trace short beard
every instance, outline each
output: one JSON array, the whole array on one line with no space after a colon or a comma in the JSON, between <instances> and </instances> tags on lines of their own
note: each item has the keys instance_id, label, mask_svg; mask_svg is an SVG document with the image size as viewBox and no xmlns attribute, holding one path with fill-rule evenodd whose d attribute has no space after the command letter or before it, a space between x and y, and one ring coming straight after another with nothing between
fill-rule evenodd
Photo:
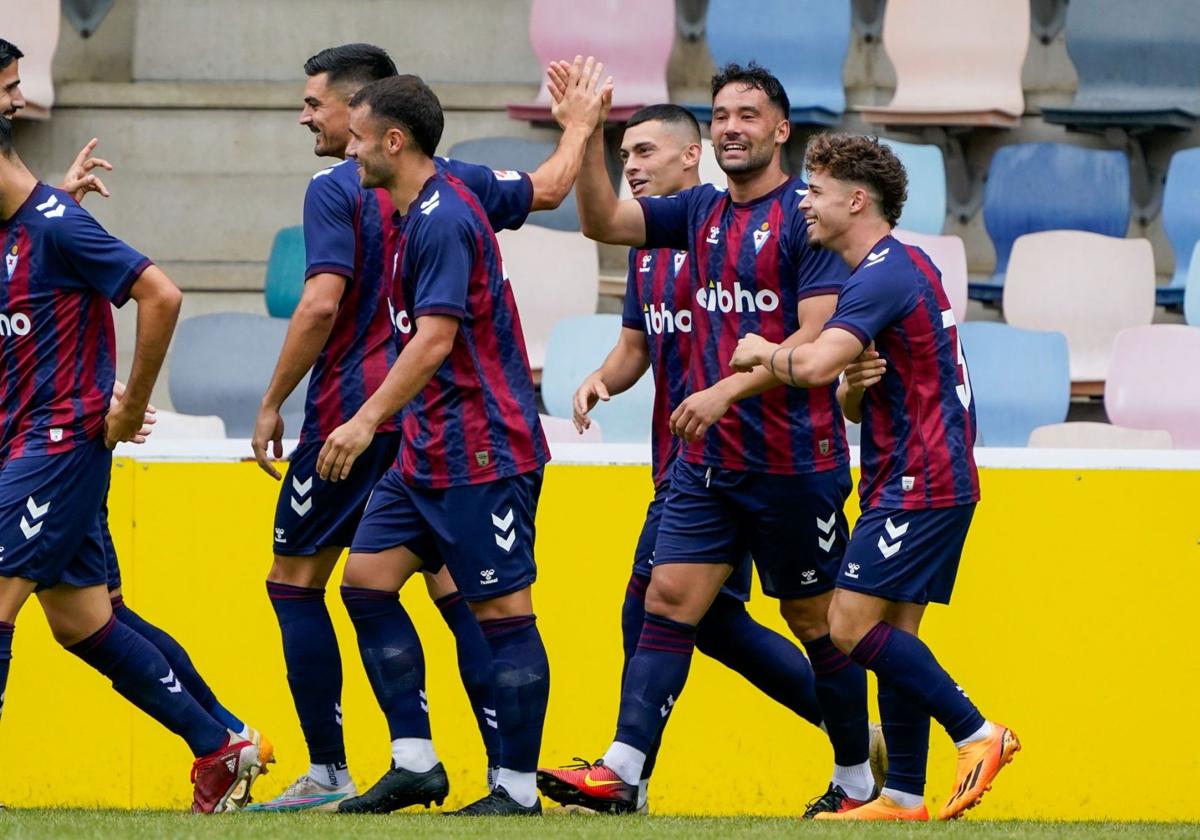
<instances>
[{"instance_id":1,"label":"short beard","mask_svg":"<svg viewBox=\"0 0 1200 840\"><path fill-rule=\"evenodd\" d=\"M730 167L726 165L720 154L718 154L718 164L723 171L728 174L738 174L758 172L768 167L773 159L775 152L775 147L773 143L762 150L750 149L745 160Z\"/></svg>"}]
</instances>

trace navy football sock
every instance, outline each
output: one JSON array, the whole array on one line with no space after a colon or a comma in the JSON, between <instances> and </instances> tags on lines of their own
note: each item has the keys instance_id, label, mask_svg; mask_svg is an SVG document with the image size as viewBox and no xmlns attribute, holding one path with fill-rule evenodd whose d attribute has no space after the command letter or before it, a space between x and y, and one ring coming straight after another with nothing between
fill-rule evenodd
<instances>
[{"instance_id":1,"label":"navy football sock","mask_svg":"<svg viewBox=\"0 0 1200 840\"><path fill-rule=\"evenodd\" d=\"M867 761L869 753L869 730L867 706L867 684L865 670L838 650L828 634L818 638L803 642L815 676L816 696L819 702L825 727L834 751L835 764L842 766L855 766Z\"/></svg>"},{"instance_id":2,"label":"navy football sock","mask_svg":"<svg viewBox=\"0 0 1200 840\"><path fill-rule=\"evenodd\" d=\"M117 692L168 729L184 739L196 757L208 755L222 748L230 738L226 728L203 709L186 689L165 658L154 645L130 628L111 617L105 626L84 640L65 648L110 679Z\"/></svg>"},{"instance_id":3,"label":"navy football sock","mask_svg":"<svg viewBox=\"0 0 1200 840\"><path fill-rule=\"evenodd\" d=\"M786 638L755 621L740 600L723 592L718 595L697 628L696 646L699 651L738 673L765 694L816 726L821 724L823 717L816 693L814 672L808 660L797 646Z\"/></svg>"},{"instance_id":4,"label":"navy football sock","mask_svg":"<svg viewBox=\"0 0 1200 840\"><path fill-rule=\"evenodd\" d=\"M15 629L14 625L6 622L0 622L0 716L2 716L7 682L12 654L12 643Z\"/></svg>"},{"instance_id":5,"label":"navy football sock","mask_svg":"<svg viewBox=\"0 0 1200 840\"><path fill-rule=\"evenodd\" d=\"M494 692L494 674L491 649L478 622L462 594L455 592L434 601L455 638L460 675L476 718L485 748L489 767L500 766L501 742L496 714L496 704Z\"/></svg>"},{"instance_id":6,"label":"navy football sock","mask_svg":"<svg viewBox=\"0 0 1200 840\"><path fill-rule=\"evenodd\" d=\"M361 657L375 696L387 719L390 739L431 739L425 688L425 664L420 640L412 621L400 602L398 592L341 586L341 595L356 630Z\"/></svg>"},{"instance_id":7,"label":"navy football sock","mask_svg":"<svg viewBox=\"0 0 1200 840\"><path fill-rule=\"evenodd\" d=\"M210 688L195 668L186 651L172 636L144 619L125 604L121 595L112 598L113 614L118 621L136 632L156 647L166 659L169 665L191 695L208 713L229 730L239 733L245 728L245 724L220 704Z\"/></svg>"},{"instance_id":8,"label":"navy football sock","mask_svg":"<svg viewBox=\"0 0 1200 840\"><path fill-rule=\"evenodd\" d=\"M920 705L902 691L890 680L880 676L878 680L878 699L888 756L886 787L902 792L923 796L925 786L930 734L930 716Z\"/></svg>"},{"instance_id":9,"label":"navy football sock","mask_svg":"<svg viewBox=\"0 0 1200 840\"><path fill-rule=\"evenodd\" d=\"M973 703L940 665L928 647L916 636L880 621L859 642L851 653L853 660L874 671L880 678L891 681L900 690L919 702L923 708L945 728L951 739L957 742L967 738L984 725L985 720Z\"/></svg>"},{"instance_id":10,"label":"navy football sock","mask_svg":"<svg viewBox=\"0 0 1200 840\"><path fill-rule=\"evenodd\" d=\"M636 653L630 662L623 685L617 731L614 740L644 753L649 753L659 737L673 706L679 697L685 684L696 640L696 627L647 612L644 625Z\"/></svg>"},{"instance_id":11,"label":"navy football sock","mask_svg":"<svg viewBox=\"0 0 1200 840\"><path fill-rule=\"evenodd\" d=\"M501 741L500 767L520 773L534 773L537 768L549 692L550 676L547 655L533 614L481 621L480 625L491 649L495 676L495 695Z\"/></svg>"},{"instance_id":12,"label":"navy football sock","mask_svg":"<svg viewBox=\"0 0 1200 840\"><path fill-rule=\"evenodd\" d=\"M622 685L630 662L636 652L644 621L645 605L645 596L651 578L633 572L628 583L621 615L622 638L624 655L622 670Z\"/></svg>"},{"instance_id":13,"label":"navy football sock","mask_svg":"<svg viewBox=\"0 0 1200 840\"><path fill-rule=\"evenodd\" d=\"M325 589L267 582L267 591L280 626L289 686L309 752L311 763L344 765L346 761L341 715L342 665L337 641L325 600Z\"/></svg>"}]
</instances>

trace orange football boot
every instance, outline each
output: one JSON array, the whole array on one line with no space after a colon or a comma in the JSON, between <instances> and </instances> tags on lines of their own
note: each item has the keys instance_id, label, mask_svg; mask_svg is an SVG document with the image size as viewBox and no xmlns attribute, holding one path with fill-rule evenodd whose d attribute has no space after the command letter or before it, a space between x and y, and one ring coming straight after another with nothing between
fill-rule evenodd
<instances>
[{"instance_id":1,"label":"orange football boot","mask_svg":"<svg viewBox=\"0 0 1200 840\"><path fill-rule=\"evenodd\" d=\"M873 821L929 821L928 812L924 804L917 808L904 808L886 795L880 795L879 797L858 807L838 812L823 812L815 815L815 820L850 820Z\"/></svg>"},{"instance_id":2,"label":"orange football boot","mask_svg":"<svg viewBox=\"0 0 1200 840\"><path fill-rule=\"evenodd\" d=\"M577 758L578 764L558 769L539 769L537 773L537 784L540 791L549 798L565 806L581 806L590 810L605 813L629 813L637 810L638 786L625 783L613 770L604 765L601 759L592 764Z\"/></svg>"},{"instance_id":3,"label":"orange football boot","mask_svg":"<svg viewBox=\"0 0 1200 840\"><path fill-rule=\"evenodd\" d=\"M941 808L938 819L943 820L955 819L979 803L985 792L990 790L996 776L1005 765L1011 762L1021 746L1016 734L1005 726L993 722L991 734L986 738L963 745L958 751L957 776L952 794Z\"/></svg>"}]
</instances>

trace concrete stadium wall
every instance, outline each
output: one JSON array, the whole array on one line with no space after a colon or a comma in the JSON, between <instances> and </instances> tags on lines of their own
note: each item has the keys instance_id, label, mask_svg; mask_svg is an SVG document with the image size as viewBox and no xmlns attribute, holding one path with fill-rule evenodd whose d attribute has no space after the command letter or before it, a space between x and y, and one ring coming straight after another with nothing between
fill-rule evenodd
<instances>
[{"instance_id":1,"label":"concrete stadium wall","mask_svg":"<svg viewBox=\"0 0 1200 840\"><path fill-rule=\"evenodd\" d=\"M978 813L986 818L1200 820L1200 799L1189 796L1131 797L1148 776L1187 779L1200 772L1200 759L1185 734L1200 710L1200 659L1184 629L1200 587L1200 526L1195 515L1200 471L984 468L983 494L960 573L953 609L933 608L927 619L927 638L948 669L988 714L1016 729L1026 746ZM277 627L264 588L276 485L248 463L150 463L121 458L114 465L110 508L129 604L182 640L223 703L274 739L280 762L256 789L260 798L275 795L308 765L288 692ZM651 490L647 467L551 465L548 469L538 523L540 574L534 602L552 665L552 693L541 760L548 765L601 754L613 735L621 654L619 614L632 551ZM14 806L186 807L191 757L183 744L118 698L104 679L56 646L32 602L19 621L0 737L0 800ZM832 756L825 737L698 654L688 686L672 718L650 796L656 813L796 814L827 782ZM453 782L449 808L482 794L484 755L458 676L452 637L417 581L403 596L424 639L434 735ZM335 592L328 598L344 655L346 733L352 771L361 790L388 766L387 732L358 660L352 627ZM935 725L929 777L931 807L940 804L953 778L953 748ZM756 592L750 608L758 619L786 633L772 602Z\"/></svg>"}]
</instances>

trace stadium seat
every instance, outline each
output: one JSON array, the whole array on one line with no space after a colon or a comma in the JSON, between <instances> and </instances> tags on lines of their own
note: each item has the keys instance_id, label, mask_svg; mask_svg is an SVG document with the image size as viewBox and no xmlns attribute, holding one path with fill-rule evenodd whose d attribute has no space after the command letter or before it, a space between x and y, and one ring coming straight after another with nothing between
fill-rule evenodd
<instances>
[{"instance_id":1,"label":"stadium seat","mask_svg":"<svg viewBox=\"0 0 1200 840\"><path fill-rule=\"evenodd\" d=\"M1200 146L1177 151L1171 159L1165 184L1162 212L1163 229L1174 253L1175 270L1170 283L1157 289L1157 302L1161 305L1178 306L1183 300L1188 281L1189 266L1195 245L1200 239Z\"/></svg>"},{"instance_id":2,"label":"stadium seat","mask_svg":"<svg viewBox=\"0 0 1200 840\"><path fill-rule=\"evenodd\" d=\"M1127 327L1149 324L1153 318L1155 273L1151 246L1148 240L1115 238L1081 231L1051 231L1022 235L1014 245L1003 293L1003 308L1008 324L1026 329L1059 331L1065 334L1070 348L1071 381L1078 392L1099 392L1095 385L1107 379L1113 342L1117 334Z\"/></svg>"},{"instance_id":3,"label":"stadium seat","mask_svg":"<svg viewBox=\"0 0 1200 840\"><path fill-rule=\"evenodd\" d=\"M226 438L225 425L220 416L210 415L202 416L190 415L159 409L156 413L150 441L206 440L221 439Z\"/></svg>"},{"instance_id":4,"label":"stadium seat","mask_svg":"<svg viewBox=\"0 0 1200 840\"><path fill-rule=\"evenodd\" d=\"M968 273L965 247L961 238L951 235L932 235L896 228L892 234L901 242L919 247L926 253L941 272L943 287L950 301L957 322L961 323L966 319L968 300Z\"/></svg>"},{"instance_id":5,"label":"stadium seat","mask_svg":"<svg viewBox=\"0 0 1200 840\"><path fill-rule=\"evenodd\" d=\"M1042 426L1032 430L1027 446L1041 448L1089 449L1172 449L1172 440L1170 433L1164 430L1151 430L1135 429L1099 422L1069 422Z\"/></svg>"},{"instance_id":6,"label":"stadium seat","mask_svg":"<svg viewBox=\"0 0 1200 840\"><path fill-rule=\"evenodd\" d=\"M717 162L712 141L706 138L701 140L702 151L699 166L699 176L702 183L710 183L722 188L727 187L727 177ZM619 194L620 199L629 199L633 197L626 179L622 176L620 181Z\"/></svg>"},{"instance_id":7,"label":"stadium seat","mask_svg":"<svg viewBox=\"0 0 1200 840\"><path fill-rule=\"evenodd\" d=\"M264 287L264 295L268 314L275 318L290 318L302 295L305 281L306 257L304 238L302 225L280 229L275 235L268 259Z\"/></svg>"},{"instance_id":8,"label":"stadium seat","mask_svg":"<svg viewBox=\"0 0 1200 840\"><path fill-rule=\"evenodd\" d=\"M489 137L462 141L450 147L448 155L452 158L468 162L481 164L500 170L514 170L532 172L554 152L554 143L511 137ZM574 187L557 209L532 212L528 219L529 223L559 230L576 231L580 230Z\"/></svg>"},{"instance_id":9,"label":"stadium seat","mask_svg":"<svg viewBox=\"0 0 1200 840\"><path fill-rule=\"evenodd\" d=\"M1170 432L1175 448L1200 449L1200 328L1175 323L1127 328L1118 334L1112 348L1112 360L1104 394L1105 411L1114 423L1140 429L1165 429Z\"/></svg>"},{"instance_id":10,"label":"stadium seat","mask_svg":"<svg viewBox=\"0 0 1200 840\"><path fill-rule=\"evenodd\" d=\"M288 320L251 314L230 312L197 316L180 321L176 331L170 359L169 392L174 409L187 414L219 416L225 425L226 433L232 438L250 438L262 396L270 380L288 325ZM290 437L298 436L301 428L308 378L307 375L283 406L285 434Z\"/></svg>"},{"instance_id":11,"label":"stadium seat","mask_svg":"<svg viewBox=\"0 0 1200 840\"><path fill-rule=\"evenodd\" d=\"M595 55L605 63L604 74L614 76L614 98L609 120L616 122L624 121L641 106L669 101L666 71L675 36L675 5L673 0L616 0L587 4L564 3L559 0L532 0L529 30L531 47L543 68L553 60L569 59L577 55ZM510 118L535 122L552 122L549 93L542 83L533 103L507 105ZM636 29L636 37L630 37L633 25Z\"/></svg>"},{"instance_id":12,"label":"stadium seat","mask_svg":"<svg viewBox=\"0 0 1200 840\"><path fill-rule=\"evenodd\" d=\"M21 90L26 100L26 107L17 113L20 118L48 119L54 102L54 88L52 74L52 65L59 39L61 9L58 3L30 3L25 0L0 0L0 16L4 21L3 38L18 46L25 55L19 61Z\"/></svg>"},{"instance_id":13,"label":"stadium seat","mask_svg":"<svg viewBox=\"0 0 1200 840\"><path fill-rule=\"evenodd\" d=\"M984 221L996 251L996 267L991 283L971 284L970 292L973 299L992 301L1001 297L1013 244L1021 235L1042 231L1057 230L1089 231L1112 237L1124 237L1129 224L1130 212L1129 158L1121 151L1095 150L1062 143L1030 143L1005 146L996 152L991 163L984 196Z\"/></svg>"},{"instance_id":14,"label":"stadium seat","mask_svg":"<svg viewBox=\"0 0 1200 840\"><path fill-rule=\"evenodd\" d=\"M884 139L885 144L891 147L904 166L908 177L908 195L897 227L923 234L938 235L943 231L946 214L946 177L943 153L935 144L912 144L890 139Z\"/></svg>"},{"instance_id":15,"label":"stadium seat","mask_svg":"<svg viewBox=\"0 0 1200 840\"><path fill-rule=\"evenodd\" d=\"M560 319L595 313L599 291L599 262L597 244L581 234L528 225L516 231L501 231L498 235L505 273L511 283L520 314L522 327L532 370L541 370L547 357L547 344L554 326Z\"/></svg>"},{"instance_id":16,"label":"stadium seat","mask_svg":"<svg viewBox=\"0 0 1200 840\"><path fill-rule=\"evenodd\" d=\"M908 0L885 5L882 41L896 73L896 88L891 102L885 106L864 106L860 109L866 121L887 125L919 125L1016 127L1025 108L1021 75L1029 40L1030 9L1028 0Z\"/></svg>"},{"instance_id":17,"label":"stadium seat","mask_svg":"<svg viewBox=\"0 0 1200 840\"><path fill-rule=\"evenodd\" d=\"M729 62L745 63L754 61L772 71L780 80L788 94L791 106L790 119L794 124L833 125L840 121L846 102L842 80L843 68L850 43L851 13L849 0L760 0L752 4L738 0L709 0L706 31L709 50L717 68ZM711 102L688 106L701 122L711 122Z\"/></svg>"},{"instance_id":18,"label":"stadium seat","mask_svg":"<svg viewBox=\"0 0 1200 840\"><path fill-rule=\"evenodd\" d=\"M560 417L542 414L540 419L547 441L552 444L557 443L603 443L603 435L599 421L593 420L590 427L581 434L575 428L572 420Z\"/></svg>"},{"instance_id":19,"label":"stadium seat","mask_svg":"<svg viewBox=\"0 0 1200 840\"><path fill-rule=\"evenodd\" d=\"M978 444L989 446L1024 447L1034 427L1066 420L1070 398L1070 383L1067 339L1060 333L1025 330L994 322L967 322L959 325L959 335L970 376L979 432Z\"/></svg>"},{"instance_id":20,"label":"stadium seat","mask_svg":"<svg viewBox=\"0 0 1200 840\"><path fill-rule=\"evenodd\" d=\"M543 401L549 414L562 418L571 418L573 395L583 379L599 367L618 339L622 325L621 316L613 314L596 314L563 319L555 324L551 333L541 385ZM592 414L602 427L605 442L641 442L649 439L654 390L652 378L647 374L630 390L596 406Z\"/></svg>"},{"instance_id":21,"label":"stadium seat","mask_svg":"<svg viewBox=\"0 0 1200 840\"><path fill-rule=\"evenodd\" d=\"M1045 121L1079 128L1121 126L1132 128L1170 127L1188 129L1200 122L1200 5L1192 0L1156 0L1152 7L1142 8L1125 0L1071 0L1066 11L1066 46L1078 77L1078 88L1071 105L1042 108Z\"/></svg>"},{"instance_id":22,"label":"stadium seat","mask_svg":"<svg viewBox=\"0 0 1200 840\"><path fill-rule=\"evenodd\" d=\"M1188 280L1186 284L1183 307L1186 322L1193 326L1200 327L1200 241L1193 250L1188 271Z\"/></svg>"}]
</instances>

